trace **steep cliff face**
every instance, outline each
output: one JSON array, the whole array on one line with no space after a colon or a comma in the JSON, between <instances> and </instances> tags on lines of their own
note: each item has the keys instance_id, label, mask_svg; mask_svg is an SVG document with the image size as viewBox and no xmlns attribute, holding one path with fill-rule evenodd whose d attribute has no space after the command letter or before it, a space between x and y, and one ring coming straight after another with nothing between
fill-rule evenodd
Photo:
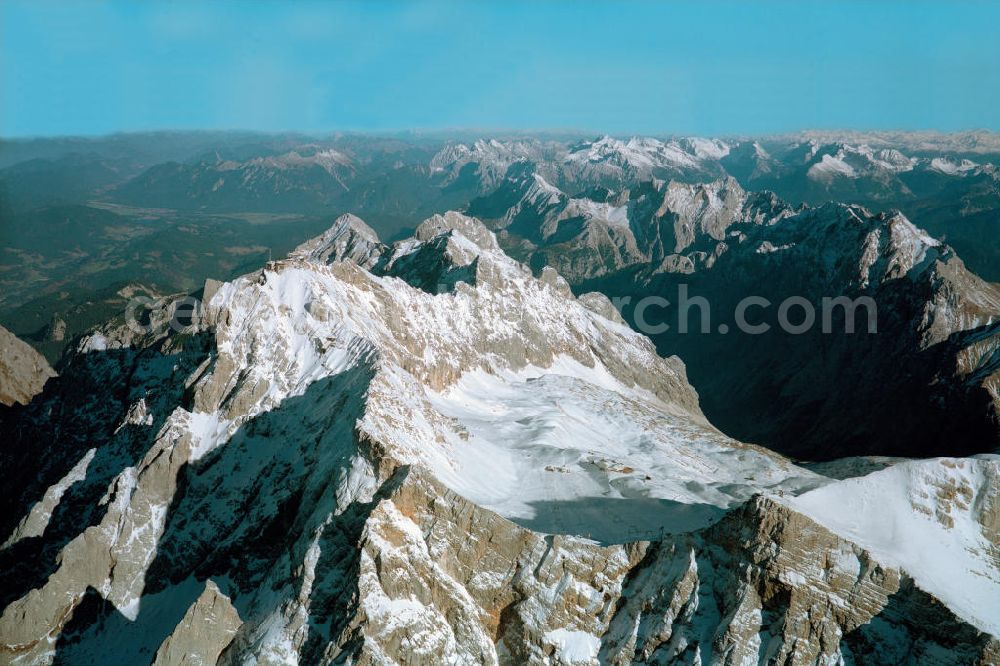
<instances>
[{"instance_id":1,"label":"steep cliff face","mask_svg":"<svg viewBox=\"0 0 1000 666\"><path fill-rule=\"evenodd\" d=\"M3 514L3 569L0 659L12 663L587 663L608 662L755 663L761 656L798 663L923 658L988 661L996 654L1000 608L971 609L948 596L947 581L967 590L972 579L1000 599L996 570L996 458L977 460L960 474L934 473L934 483L902 488L921 508L899 509L898 520L933 521L937 556L958 548L974 566L944 582L912 561L898 562L865 528L846 541L844 517L817 512L816 492L853 498L851 484L808 471L772 452L725 437L707 422L678 359L660 357L647 339L620 323L607 299L594 293L577 299L554 270L537 277L500 251L495 237L476 220L451 212L423 223L414 238L386 247L352 219L283 260L213 289L203 317L191 330L150 339L95 333L36 401L1 416L14 444L1 450L4 468L16 470Z\"/></svg>"},{"instance_id":2,"label":"steep cliff face","mask_svg":"<svg viewBox=\"0 0 1000 666\"><path fill-rule=\"evenodd\" d=\"M653 335L661 352L678 354L685 362L711 421L735 438L759 442L802 459L828 459L849 455L959 455L994 451L1000 439L998 384L1000 290L969 272L952 249L928 237L900 214L874 214L861 208L830 203L768 224L734 224L710 256L690 252L682 263L642 268L610 278L584 282L580 287L631 298L634 304L650 294L670 300L670 307L650 309L670 328ZM686 320L680 305L682 288L690 306ZM635 321L628 307L625 319Z\"/></svg>"},{"instance_id":3,"label":"steep cliff face","mask_svg":"<svg viewBox=\"0 0 1000 666\"><path fill-rule=\"evenodd\" d=\"M913 583L907 572L881 563L869 552L839 537L774 498L756 497L706 530L660 540L607 547L571 537L544 537L517 527L451 493L421 473L408 469L368 518L361 539L359 609L347 628L362 664L429 660L464 663L862 663L895 664L912 660L924 663L988 663L1000 656L1000 642L990 634L962 620Z\"/></svg>"},{"instance_id":4,"label":"steep cliff face","mask_svg":"<svg viewBox=\"0 0 1000 666\"><path fill-rule=\"evenodd\" d=\"M19 339L3 327L0 327L0 405L26 404L36 395L41 392L47 380L55 376L55 372L44 358L26 343Z\"/></svg>"}]
</instances>

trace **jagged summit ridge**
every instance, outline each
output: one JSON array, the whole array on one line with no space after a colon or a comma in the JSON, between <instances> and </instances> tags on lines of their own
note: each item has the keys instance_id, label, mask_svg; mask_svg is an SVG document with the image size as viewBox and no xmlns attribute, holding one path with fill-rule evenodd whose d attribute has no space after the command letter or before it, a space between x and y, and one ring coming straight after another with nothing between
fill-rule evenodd
<instances>
[{"instance_id":1,"label":"jagged summit ridge","mask_svg":"<svg viewBox=\"0 0 1000 666\"><path fill-rule=\"evenodd\" d=\"M498 248L495 236L476 218L451 212L422 224L416 237L383 247L349 217L307 248L214 289L201 333L176 342L180 352L135 363L130 351L88 348L75 363L106 368L120 355L130 405L105 419L81 420L80 443L93 443L58 480L62 493L44 493L49 523L0 551L0 555L48 541L46 576L5 581L0 650L25 663L110 660L149 661L187 644L203 661L416 661L511 663L553 660L620 663L655 658L695 664L734 655L837 661L869 650L883 638L861 628L878 616L897 634L929 651L956 638L969 658L991 658L998 646L978 619L935 605L932 623L918 621L932 598L905 574L772 498L822 491L834 482L768 451L724 437L706 421L679 360L658 355L650 341L620 323L606 297L574 295L551 268L538 276ZM344 240L369 241L375 253L349 251ZM982 507L994 501L987 484L972 489ZM221 628L207 637L197 630L207 621ZM18 436L31 439L34 427L26 421ZM71 516L91 516L82 528Z\"/></svg>"}]
</instances>

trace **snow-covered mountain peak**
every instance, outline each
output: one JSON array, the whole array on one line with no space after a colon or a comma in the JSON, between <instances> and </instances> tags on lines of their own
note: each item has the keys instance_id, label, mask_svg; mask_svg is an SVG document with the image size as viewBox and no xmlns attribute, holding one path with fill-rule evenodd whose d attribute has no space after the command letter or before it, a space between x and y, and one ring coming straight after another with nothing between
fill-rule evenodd
<instances>
[{"instance_id":1,"label":"snow-covered mountain peak","mask_svg":"<svg viewBox=\"0 0 1000 666\"><path fill-rule=\"evenodd\" d=\"M307 167L315 165L321 167L330 174L335 176L342 169L353 169L353 162L347 155L331 148L323 149L317 146L301 146L282 154L273 156L255 157L243 162L228 160L219 162L216 167L221 171L248 170L252 171L267 170L283 170Z\"/></svg>"},{"instance_id":2,"label":"snow-covered mountain peak","mask_svg":"<svg viewBox=\"0 0 1000 666\"><path fill-rule=\"evenodd\" d=\"M688 217L706 213L713 214L717 213L728 203L739 207L747 197L746 193L740 185L730 176L710 183L688 184L675 181L669 182L665 188L661 214L669 211L679 216Z\"/></svg>"},{"instance_id":3,"label":"snow-covered mountain peak","mask_svg":"<svg viewBox=\"0 0 1000 666\"><path fill-rule=\"evenodd\" d=\"M665 191L676 193L681 196L685 196L679 193L688 193L688 196L717 197L725 196L730 192L739 197L743 197L747 194L737 180L731 176L726 176L712 181L696 183L686 183L674 180L666 183Z\"/></svg>"},{"instance_id":4,"label":"snow-covered mountain peak","mask_svg":"<svg viewBox=\"0 0 1000 666\"><path fill-rule=\"evenodd\" d=\"M790 207L773 196L765 193L748 194L733 177L727 177L709 183L689 184L672 181L663 189L663 198L655 214L656 218L672 217L674 221L674 253L682 252L700 240L709 239L720 241L726 237L727 231L732 225L741 223L772 224L792 214Z\"/></svg>"},{"instance_id":5,"label":"snow-covered mountain peak","mask_svg":"<svg viewBox=\"0 0 1000 666\"><path fill-rule=\"evenodd\" d=\"M533 139L502 141L495 139L478 139L471 144L463 143L453 143L446 146L433 156L430 162L432 172L446 174L444 184L452 183L467 165L471 164L475 165L475 172L480 182L481 191L489 191L496 187L505 177L509 168L518 162L527 162L539 164L539 168L546 168L546 164L552 161L561 149L558 145L545 143Z\"/></svg>"},{"instance_id":6,"label":"snow-covered mountain peak","mask_svg":"<svg viewBox=\"0 0 1000 666\"><path fill-rule=\"evenodd\" d=\"M548 182L541 174L532 173L532 185L525 194L524 199L534 204L556 204L566 196L561 190Z\"/></svg>"},{"instance_id":7,"label":"snow-covered mountain peak","mask_svg":"<svg viewBox=\"0 0 1000 666\"><path fill-rule=\"evenodd\" d=\"M527 270L500 250L495 235L478 220L455 211L450 211L442 215L435 215L421 223L412 238L396 242L383 256L381 261L373 270L379 274L399 277L411 285L432 293L451 292L463 283L468 286L502 282L506 277L515 277Z\"/></svg>"},{"instance_id":8,"label":"snow-covered mountain peak","mask_svg":"<svg viewBox=\"0 0 1000 666\"><path fill-rule=\"evenodd\" d=\"M365 441L379 442L381 463L423 465L456 491L511 518L528 521L551 520L531 508L610 489L624 513L589 518L587 532L614 541L657 513L649 529L691 529L705 524L717 510L749 497L762 484L791 491L814 486L822 480L770 453L729 440L706 424L679 362L659 357L647 339L622 325L606 298L577 300L555 272L547 268L538 279L498 249L493 236L474 218L451 212L425 221L413 242L396 243L391 262L378 264L373 275L348 261L328 265L294 261L272 263L262 274L243 278L222 287L210 303L220 352L217 370L196 389L196 408L231 426L211 430L223 438L198 450L214 450L239 421L239 413L256 414L276 406L272 399L308 393L308 385L363 365L371 375L364 411L357 424ZM473 279L446 291L413 288L406 262L418 260L426 270L433 257L450 256L452 242L476 247L475 272L491 271L490 280ZM731 455L742 460L733 478L714 478ZM659 497L683 503L675 512L663 509ZM357 477L351 487L374 487L378 480ZM585 530L565 523L547 525L552 530ZM755 484L742 479L752 467ZM250 371L253 383L237 379Z\"/></svg>"},{"instance_id":9,"label":"snow-covered mountain peak","mask_svg":"<svg viewBox=\"0 0 1000 666\"><path fill-rule=\"evenodd\" d=\"M812 209L807 209L762 233L771 236L770 241L775 246L823 247L817 267L830 279L840 280L866 288L880 285L887 281L909 276L913 280L925 279L934 260L946 258L945 246L915 226L901 212L873 213L862 206L829 203Z\"/></svg>"},{"instance_id":10,"label":"snow-covered mountain peak","mask_svg":"<svg viewBox=\"0 0 1000 666\"><path fill-rule=\"evenodd\" d=\"M900 257L904 265L902 269L907 271L923 262L931 249L943 248L943 244L915 226L905 215L898 211L893 211L884 216L889 230L891 247L893 252Z\"/></svg>"},{"instance_id":11,"label":"snow-covered mountain peak","mask_svg":"<svg viewBox=\"0 0 1000 666\"><path fill-rule=\"evenodd\" d=\"M572 148L566 159L567 163L606 163L615 167L633 169L647 175L651 169L658 167L698 166L697 158L693 153L687 152L681 144L675 141L665 143L657 139L646 137L633 137L625 141L608 136L604 136L594 141L581 143Z\"/></svg>"},{"instance_id":12,"label":"snow-covered mountain peak","mask_svg":"<svg viewBox=\"0 0 1000 666\"><path fill-rule=\"evenodd\" d=\"M717 139L709 139L698 137L689 137L681 140L681 144L686 146L697 158L705 160L720 160L729 154L730 150L730 146L724 141Z\"/></svg>"},{"instance_id":13,"label":"snow-covered mountain peak","mask_svg":"<svg viewBox=\"0 0 1000 666\"><path fill-rule=\"evenodd\" d=\"M721 141L694 138L665 141L649 137L633 137L627 140L605 136L595 140L582 142L570 147L562 163L562 170L566 180L618 186L663 177L682 177L690 181L695 174L700 178L717 177L725 173L719 162L729 153L729 146Z\"/></svg>"},{"instance_id":14,"label":"snow-covered mountain peak","mask_svg":"<svg viewBox=\"0 0 1000 666\"><path fill-rule=\"evenodd\" d=\"M929 169L948 175L964 175L969 172L975 170L979 165L974 161L967 159L957 159L949 157L935 157L930 160L929 165Z\"/></svg>"},{"instance_id":15,"label":"snow-covered mountain peak","mask_svg":"<svg viewBox=\"0 0 1000 666\"><path fill-rule=\"evenodd\" d=\"M221 445L242 419L275 407L281 400L306 392L310 384L363 363L373 372L364 415L358 424L367 439L379 442L384 454L401 463L419 463L436 470L445 482L469 493L487 492L473 481L483 471L473 465L488 452L497 455L512 442L475 431L472 441L460 433L478 428L467 410L481 409L456 388L472 374L515 396L538 387L532 378L553 374L571 376L584 392L608 392L602 402L620 393L656 412L713 443L702 455L734 446L705 424L678 361L658 357L648 340L580 303L550 275L537 278L495 249L484 249L492 265L503 270L493 280L437 294L417 289L394 277L374 275L348 262L324 265L296 261L276 262L258 276L249 276L223 286L210 303L220 355L211 376L201 381L196 392L196 410L213 416L211 434L217 440L197 445L204 452ZM505 502L524 502L524 486L493 486L491 504L502 510ZM451 236L470 222L453 215L430 222L441 232L419 243ZM663 446L679 437L668 427L662 430ZM770 455L761 453L761 464L772 465ZM451 424L455 419L464 424L457 430ZM511 493L501 502L497 492ZM583 466L581 480L590 477ZM254 381L242 379L249 371Z\"/></svg>"},{"instance_id":16,"label":"snow-covered mountain peak","mask_svg":"<svg viewBox=\"0 0 1000 666\"><path fill-rule=\"evenodd\" d=\"M810 166L807 172L808 177L816 181L827 182L837 178L884 177L888 174L896 174L913 170L919 160L906 156L898 150L889 148L873 149L866 144L856 145L839 143L815 149L814 156L819 156L819 160Z\"/></svg>"},{"instance_id":17,"label":"snow-covered mountain peak","mask_svg":"<svg viewBox=\"0 0 1000 666\"><path fill-rule=\"evenodd\" d=\"M907 171L912 169L917 160L906 156L897 149L884 148L871 151L872 159L880 165L891 170L902 171Z\"/></svg>"}]
</instances>

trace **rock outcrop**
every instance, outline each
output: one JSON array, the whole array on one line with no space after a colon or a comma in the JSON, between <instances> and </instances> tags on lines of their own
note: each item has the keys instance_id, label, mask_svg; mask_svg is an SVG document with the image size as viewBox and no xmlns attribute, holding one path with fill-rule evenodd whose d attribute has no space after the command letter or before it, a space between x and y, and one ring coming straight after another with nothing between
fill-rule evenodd
<instances>
[{"instance_id":1,"label":"rock outcrop","mask_svg":"<svg viewBox=\"0 0 1000 666\"><path fill-rule=\"evenodd\" d=\"M289 256L300 260L329 264L339 261L349 260L364 268L371 268L384 248L377 235L364 221L352 214L345 214L336 219L330 229L320 236L310 240L297 247Z\"/></svg>"},{"instance_id":2,"label":"rock outcrop","mask_svg":"<svg viewBox=\"0 0 1000 666\"><path fill-rule=\"evenodd\" d=\"M41 392L46 382L56 374L46 360L29 345L16 337L5 328L0 327L0 404L8 406L15 404L26 404L36 395Z\"/></svg>"}]
</instances>

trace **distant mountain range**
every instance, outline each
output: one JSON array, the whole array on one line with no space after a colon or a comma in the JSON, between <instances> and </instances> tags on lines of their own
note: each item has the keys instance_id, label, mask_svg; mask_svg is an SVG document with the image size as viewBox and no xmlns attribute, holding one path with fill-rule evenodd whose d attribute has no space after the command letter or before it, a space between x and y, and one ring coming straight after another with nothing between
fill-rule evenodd
<instances>
[{"instance_id":1,"label":"distant mountain range","mask_svg":"<svg viewBox=\"0 0 1000 666\"><path fill-rule=\"evenodd\" d=\"M995 134L813 133L775 137L720 139L601 138L577 140L535 138L530 136L459 141L439 137L397 137L270 135L211 133L120 135L103 139L16 140L0 142L0 206L16 213L47 206L95 202L203 213L261 212L311 215L350 212L362 215L381 233L391 237L433 213L465 207L474 197L491 194L507 178L509 170L529 164L542 179L574 197L597 187L620 189L656 179L698 184L731 175L748 191L771 190L793 205L836 201L881 210L900 209L914 222L955 247L986 279L1000 279L995 258L976 241L986 232L1000 200L996 163L1000 162L1000 141Z\"/></svg>"}]
</instances>

